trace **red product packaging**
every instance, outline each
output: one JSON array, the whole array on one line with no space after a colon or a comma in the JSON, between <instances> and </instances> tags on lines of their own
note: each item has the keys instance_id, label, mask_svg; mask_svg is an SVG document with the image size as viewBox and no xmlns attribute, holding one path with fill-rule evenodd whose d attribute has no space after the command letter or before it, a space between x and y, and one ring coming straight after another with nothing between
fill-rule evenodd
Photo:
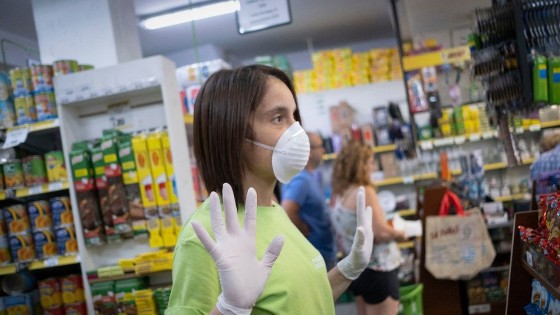
<instances>
[{"instance_id":1,"label":"red product packaging","mask_svg":"<svg viewBox=\"0 0 560 315\"><path fill-rule=\"evenodd\" d=\"M79 303L77 304L69 305L65 305L64 308L64 313L67 315L87 315L87 308L85 303Z\"/></svg>"}]
</instances>

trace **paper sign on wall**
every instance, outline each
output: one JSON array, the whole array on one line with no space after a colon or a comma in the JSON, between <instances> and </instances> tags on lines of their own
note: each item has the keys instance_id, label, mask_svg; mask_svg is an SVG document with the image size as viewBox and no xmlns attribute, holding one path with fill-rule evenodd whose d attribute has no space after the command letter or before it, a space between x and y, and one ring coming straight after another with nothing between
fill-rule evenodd
<instances>
[{"instance_id":1,"label":"paper sign on wall","mask_svg":"<svg viewBox=\"0 0 560 315\"><path fill-rule=\"evenodd\" d=\"M240 9L236 14L236 18L238 26L238 33L243 34L258 31L286 24L290 24L292 20L290 11L289 0L239 0Z\"/></svg>"}]
</instances>

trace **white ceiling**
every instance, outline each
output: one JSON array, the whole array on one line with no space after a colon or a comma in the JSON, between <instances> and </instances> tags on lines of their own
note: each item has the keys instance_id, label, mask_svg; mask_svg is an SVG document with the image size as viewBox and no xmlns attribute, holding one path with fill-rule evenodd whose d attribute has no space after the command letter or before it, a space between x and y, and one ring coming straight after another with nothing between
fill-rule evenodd
<instances>
[{"instance_id":1,"label":"white ceiling","mask_svg":"<svg viewBox=\"0 0 560 315\"><path fill-rule=\"evenodd\" d=\"M190 48L197 44L201 46L209 44L240 59L252 58L257 55L307 50L307 40L311 39L315 49L348 45L357 42L394 38L394 33L392 27L389 0L291 0L292 24L245 35L239 35L236 30L235 14L227 15L157 30L147 30L140 28L140 39L144 56L169 53ZM400 15L409 20L412 36L423 31L432 31L436 29L447 29L458 24L469 25L469 19L475 6L489 5L490 0L405 0ZM36 33L32 15L31 0L0 0L0 30L31 39L36 41ZM136 15L141 16L184 5L202 0L134 0Z\"/></svg>"}]
</instances>

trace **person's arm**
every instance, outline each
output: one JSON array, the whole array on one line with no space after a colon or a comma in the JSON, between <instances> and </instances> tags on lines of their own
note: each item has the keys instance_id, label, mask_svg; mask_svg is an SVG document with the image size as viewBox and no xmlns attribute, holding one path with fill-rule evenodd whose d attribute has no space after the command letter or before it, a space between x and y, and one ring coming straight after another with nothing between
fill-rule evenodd
<instances>
[{"instance_id":1,"label":"person's arm","mask_svg":"<svg viewBox=\"0 0 560 315\"><path fill-rule=\"evenodd\" d=\"M367 266L371 256L374 238L372 219L373 219L371 206L366 208L365 201L365 195L364 188L361 187L357 195L356 209L357 225L353 243L349 254L343 259L332 269L328 272L328 277L334 301L348 288L352 280L356 280Z\"/></svg>"},{"instance_id":2,"label":"person's arm","mask_svg":"<svg viewBox=\"0 0 560 315\"><path fill-rule=\"evenodd\" d=\"M310 229L308 225L301 219L299 215L300 205L292 200L283 200L281 205L294 225L298 228L303 235L307 237L310 233Z\"/></svg>"},{"instance_id":3,"label":"person's arm","mask_svg":"<svg viewBox=\"0 0 560 315\"><path fill-rule=\"evenodd\" d=\"M386 219L384 212L379 202L375 189L370 186L365 187L366 201L366 205L372 208L373 222L373 229L375 232L375 241L380 243L394 240L399 241L404 241L407 239L404 231L400 231L396 230L390 226Z\"/></svg>"},{"instance_id":4,"label":"person's arm","mask_svg":"<svg viewBox=\"0 0 560 315\"><path fill-rule=\"evenodd\" d=\"M211 315L221 315L223 314L219 312L219 311L216 307L208 314Z\"/></svg>"}]
</instances>

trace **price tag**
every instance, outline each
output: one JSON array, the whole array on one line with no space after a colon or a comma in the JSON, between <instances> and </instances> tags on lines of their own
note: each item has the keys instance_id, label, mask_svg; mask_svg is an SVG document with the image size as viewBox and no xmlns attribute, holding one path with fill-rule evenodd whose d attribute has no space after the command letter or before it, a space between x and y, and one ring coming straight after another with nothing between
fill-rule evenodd
<instances>
[{"instance_id":1,"label":"price tag","mask_svg":"<svg viewBox=\"0 0 560 315\"><path fill-rule=\"evenodd\" d=\"M482 136L483 139L489 139L494 137L494 132L492 131L487 131L483 133Z\"/></svg>"},{"instance_id":2,"label":"price tag","mask_svg":"<svg viewBox=\"0 0 560 315\"><path fill-rule=\"evenodd\" d=\"M522 127L516 127L515 130L515 132L519 134L524 132L524 128Z\"/></svg>"},{"instance_id":3,"label":"price tag","mask_svg":"<svg viewBox=\"0 0 560 315\"><path fill-rule=\"evenodd\" d=\"M404 184L413 184L415 180L413 176L406 176L408 177L403 177L403 180L402 180Z\"/></svg>"},{"instance_id":4,"label":"price tag","mask_svg":"<svg viewBox=\"0 0 560 315\"><path fill-rule=\"evenodd\" d=\"M529 130L532 131L540 131L541 129L541 128L540 124L533 124L535 125L530 125Z\"/></svg>"},{"instance_id":5,"label":"price tag","mask_svg":"<svg viewBox=\"0 0 560 315\"><path fill-rule=\"evenodd\" d=\"M80 261L81 263L81 257L78 253L75 257L75 261L79 263Z\"/></svg>"},{"instance_id":6,"label":"price tag","mask_svg":"<svg viewBox=\"0 0 560 315\"><path fill-rule=\"evenodd\" d=\"M53 257L44 260L44 265L47 267L54 267L59 265L59 258L57 257Z\"/></svg>"},{"instance_id":7,"label":"price tag","mask_svg":"<svg viewBox=\"0 0 560 315\"><path fill-rule=\"evenodd\" d=\"M42 186L33 186L35 187L30 187L29 190L29 195L33 195L42 193L43 191L43 190Z\"/></svg>"},{"instance_id":8,"label":"price tag","mask_svg":"<svg viewBox=\"0 0 560 315\"><path fill-rule=\"evenodd\" d=\"M16 191L13 189L7 189L3 192L5 193L5 198L8 199L12 199L16 197Z\"/></svg>"},{"instance_id":9,"label":"price tag","mask_svg":"<svg viewBox=\"0 0 560 315\"><path fill-rule=\"evenodd\" d=\"M469 136L469 141L474 142L479 141L481 139L481 135L479 134L474 134Z\"/></svg>"},{"instance_id":10,"label":"price tag","mask_svg":"<svg viewBox=\"0 0 560 315\"><path fill-rule=\"evenodd\" d=\"M53 182L48 184L48 190L51 191L55 191L62 190L63 187L62 182Z\"/></svg>"},{"instance_id":11,"label":"price tag","mask_svg":"<svg viewBox=\"0 0 560 315\"><path fill-rule=\"evenodd\" d=\"M426 141L422 141L420 142L420 146L422 150L429 150L433 149L433 145L432 141L428 141L430 140Z\"/></svg>"},{"instance_id":12,"label":"price tag","mask_svg":"<svg viewBox=\"0 0 560 315\"><path fill-rule=\"evenodd\" d=\"M6 137L6 139L3 145L3 149L14 147L26 141L29 131L29 125L25 125L23 126L11 129L8 130Z\"/></svg>"},{"instance_id":13,"label":"price tag","mask_svg":"<svg viewBox=\"0 0 560 315\"><path fill-rule=\"evenodd\" d=\"M454 140L455 144L459 144L458 145L465 143L466 139L464 136L456 136Z\"/></svg>"},{"instance_id":14,"label":"price tag","mask_svg":"<svg viewBox=\"0 0 560 315\"><path fill-rule=\"evenodd\" d=\"M113 127L122 131L130 131L134 130L134 117L133 113L129 104L118 104L110 106L108 111L109 115L110 122Z\"/></svg>"},{"instance_id":15,"label":"price tag","mask_svg":"<svg viewBox=\"0 0 560 315\"><path fill-rule=\"evenodd\" d=\"M534 266L533 263L532 255L528 250L526 253L526 260L529 266L533 267Z\"/></svg>"},{"instance_id":16,"label":"price tag","mask_svg":"<svg viewBox=\"0 0 560 315\"><path fill-rule=\"evenodd\" d=\"M469 314L478 314L489 313L491 310L491 305L489 304L480 304L478 305L470 305L469 308Z\"/></svg>"}]
</instances>

